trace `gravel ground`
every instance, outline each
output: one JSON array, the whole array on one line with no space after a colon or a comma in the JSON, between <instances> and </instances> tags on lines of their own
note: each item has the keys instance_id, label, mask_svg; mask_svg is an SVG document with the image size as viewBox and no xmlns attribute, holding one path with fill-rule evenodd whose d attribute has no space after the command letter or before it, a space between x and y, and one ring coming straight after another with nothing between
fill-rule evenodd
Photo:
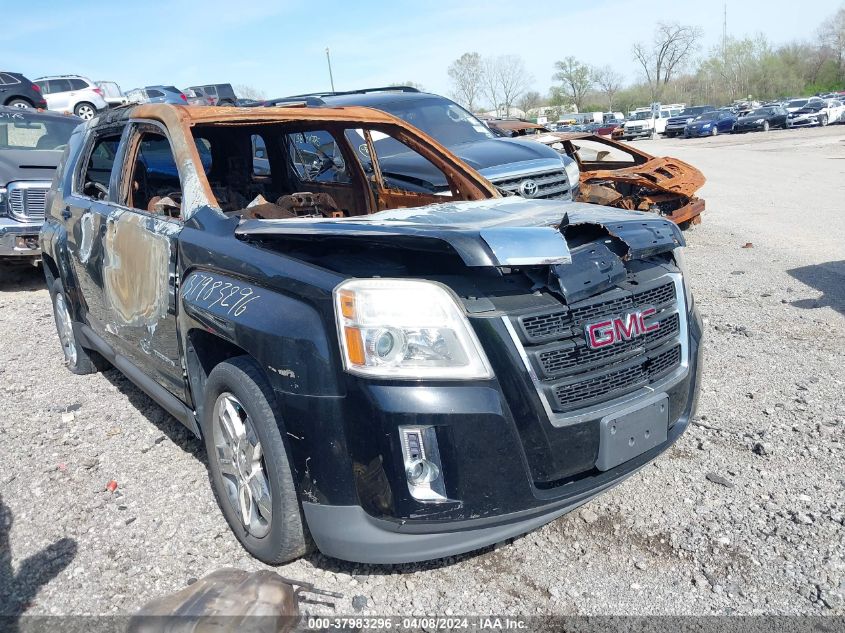
<instances>
[{"instance_id":1,"label":"gravel ground","mask_svg":"<svg viewBox=\"0 0 845 633\"><path fill-rule=\"evenodd\" d=\"M687 233L693 284L706 327L706 368L698 418L677 444L648 468L581 509L523 537L480 552L434 563L389 567L346 564L316 555L277 569L281 573L345 594L333 610L311 607L320 613L681 614L845 614L845 472L843 468L845 295L845 125L826 128L695 140L645 141L636 144L653 153L674 155L700 167L709 179L702 193L709 205L702 224ZM117 372L78 377L63 368L48 297L39 271L4 272L0 285L0 359L0 539L0 611L42 614L127 613L220 567L263 568L238 547L213 499L199 442ZM116 493L104 491L110 479L119 483Z\"/></svg>"}]
</instances>

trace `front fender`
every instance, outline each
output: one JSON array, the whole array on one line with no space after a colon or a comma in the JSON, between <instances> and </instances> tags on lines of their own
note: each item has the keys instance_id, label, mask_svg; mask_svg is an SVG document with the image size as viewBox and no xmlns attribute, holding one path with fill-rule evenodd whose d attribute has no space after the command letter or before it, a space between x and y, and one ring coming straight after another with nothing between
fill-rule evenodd
<instances>
[{"instance_id":1,"label":"front fender","mask_svg":"<svg viewBox=\"0 0 845 633\"><path fill-rule=\"evenodd\" d=\"M323 316L315 307L286 295L232 276L210 271L194 270L186 276L181 286L180 295L183 335L186 336L191 329L200 328L230 342L252 356L263 367L274 390L292 395L335 396L343 394L336 358L333 324L325 323Z\"/></svg>"}]
</instances>

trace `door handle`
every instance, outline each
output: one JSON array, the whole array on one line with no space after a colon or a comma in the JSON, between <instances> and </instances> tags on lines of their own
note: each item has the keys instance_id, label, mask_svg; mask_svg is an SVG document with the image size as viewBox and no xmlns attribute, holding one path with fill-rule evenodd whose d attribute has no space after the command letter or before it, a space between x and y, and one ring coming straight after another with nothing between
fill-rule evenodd
<instances>
[{"instance_id":1,"label":"door handle","mask_svg":"<svg viewBox=\"0 0 845 633\"><path fill-rule=\"evenodd\" d=\"M62 211L61 213L62 217L65 221L70 219L72 214L71 213L70 208L66 206Z\"/></svg>"}]
</instances>

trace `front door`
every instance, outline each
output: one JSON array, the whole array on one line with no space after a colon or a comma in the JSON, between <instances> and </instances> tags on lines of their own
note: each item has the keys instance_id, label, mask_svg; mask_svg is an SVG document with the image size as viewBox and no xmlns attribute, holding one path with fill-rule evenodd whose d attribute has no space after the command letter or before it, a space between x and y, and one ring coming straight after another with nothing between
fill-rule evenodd
<instances>
[{"instance_id":1,"label":"front door","mask_svg":"<svg viewBox=\"0 0 845 633\"><path fill-rule=\"evenodd\" d=\"M184 399L185 391L176 321L176 269L177 239L182 227L180 208L182 191L180 177L167 131L156 122L132 121L123 139L121 179L112 181L119 190L102 232L102 272L104 303L108 317L106 328L107 340L117 351L175 395Z\"/></svg>"},{"instance_id":2,"label":"front door","mask_svg":"<svg viewBox=\"0 0 845 633\"><path fill-rule=\"evenodd\" d=\"M94 331L102 336L109 319L108 310L104 304L102 270L102 237L105 233L107 219L111 213L110 194L110 184L114 167L119 171L118 150L125 125L121 123L110 127L99 128L89 133L82 141L84 145L76 173L72 174L69 194L64 197L65 205L61 210L61 218L67 228L67 242L73 276L80 290L82 317Z\"/></svg>"}]
</instances>

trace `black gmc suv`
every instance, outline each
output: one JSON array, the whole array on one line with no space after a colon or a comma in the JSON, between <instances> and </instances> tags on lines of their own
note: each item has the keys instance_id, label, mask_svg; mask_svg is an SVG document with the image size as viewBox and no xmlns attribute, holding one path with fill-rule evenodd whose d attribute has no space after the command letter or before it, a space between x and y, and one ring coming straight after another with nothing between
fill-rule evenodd
<instances>
[{"instance_id":1,"label":"black gmc suv","mask_svg":"<svg viewBox=\"0 0 845 633\"><path fill-rule=\"evenodd\" d=\"M506 197L457 157L401 119L367 108L204 108L155 104L113 109L76 128L48 199L48 216L41 234L44 266L66 364L76 374L115 366L205 442L213 490L234 533L248 551L267 563L280 563L305 553L313 542L326 555L355 561L383 563L426 560L483 547L541 526L618 483L666 450L688 426L698 393L701 326L684 274L681 233L673 223L650 215L579 203ZM374 140L387 137L430 162L447 182L446 191L426 192L387 179ZM259 143L267 162L257 171L251 158ZM350 139L350 130L364 140L366 159Z\"/></svg>"}]
</instances>

